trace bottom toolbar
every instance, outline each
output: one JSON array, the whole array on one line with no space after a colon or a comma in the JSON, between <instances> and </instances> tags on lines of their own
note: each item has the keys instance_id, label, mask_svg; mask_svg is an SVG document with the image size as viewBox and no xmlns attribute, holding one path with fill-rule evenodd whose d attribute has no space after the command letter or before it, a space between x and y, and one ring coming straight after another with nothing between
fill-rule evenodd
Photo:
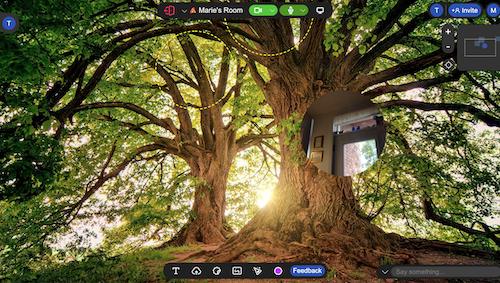
<instances>
[{"instance_id":1,"label":"bottom toolbar","mask_svg":"<svg viewBox=\"0 0 500 283\"><path fill-rule=\"evenodd\" d=\"M322 278L326 276L327 270L325 264L297 263L170 263L165 265L164 270L165 277L169 279L198 279L205 278L209 279L216 278L247 278L251 279L268 278Z\"/></svg>"}]
</instances>

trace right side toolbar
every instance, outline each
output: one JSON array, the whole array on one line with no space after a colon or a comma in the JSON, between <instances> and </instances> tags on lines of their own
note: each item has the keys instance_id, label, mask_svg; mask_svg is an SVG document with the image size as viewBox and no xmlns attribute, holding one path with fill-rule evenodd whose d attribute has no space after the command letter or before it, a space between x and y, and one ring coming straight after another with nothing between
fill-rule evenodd
<instances>
[{"instance_id":1,"label":"right side toolbar","mask_svg":"<svg viewBox=\"0 0 500 283\"><path fill-rule=\"evenodd\" d=\"M262 3L210 2L185 2L181 3L171 2L161 3L158 7L158 15L164 19L177 18L328 18L332 15L333 11L332 5L328 2L295 3L283 2Z\"/></svg>"}]
</instances>

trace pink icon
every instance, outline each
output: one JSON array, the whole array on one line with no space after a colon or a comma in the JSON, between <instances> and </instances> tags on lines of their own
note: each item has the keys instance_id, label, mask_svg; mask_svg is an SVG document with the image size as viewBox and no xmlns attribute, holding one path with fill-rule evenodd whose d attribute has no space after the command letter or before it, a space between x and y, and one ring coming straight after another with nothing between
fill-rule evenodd
<instances>
[{"instance_id":1,"label":"pink icon","mask_svg":"<svg viewBox=\"0 0 500 283\"><path fill-rule=\"evenodd\" d=\"M169 5L170 6L166 6L164 10L164 11L167 16L171 16L175 15L175 6Z\"/></svg>"}]
</instances>

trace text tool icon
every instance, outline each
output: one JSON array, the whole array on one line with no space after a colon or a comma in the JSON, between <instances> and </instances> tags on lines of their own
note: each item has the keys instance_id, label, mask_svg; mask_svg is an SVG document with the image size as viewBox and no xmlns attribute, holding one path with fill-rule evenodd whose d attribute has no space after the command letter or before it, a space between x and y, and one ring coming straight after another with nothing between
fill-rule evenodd
<instances>
[{"instance_id":1,"label":"text tool icon","mask_svg":"<svg viewBox=\"0 0 500 283\"><path fill-rule=\"evenodd\" d=\"M179 275L179 273L178 273L181 268L177 266L175 266L171 268L172 270L174 275Z\"/></svg>"},{"instance_id":2,"label":"text tool icon","mask_svg":"<svg viewBox=\"0 0 500 283\"><path fill-rule=\"evenodd\" d=\"M262 272L262 268L259 266L255 266L254 265L253 270L256 276L257 274L257 276L260 275Z\"/></svg>"}]
</instances>

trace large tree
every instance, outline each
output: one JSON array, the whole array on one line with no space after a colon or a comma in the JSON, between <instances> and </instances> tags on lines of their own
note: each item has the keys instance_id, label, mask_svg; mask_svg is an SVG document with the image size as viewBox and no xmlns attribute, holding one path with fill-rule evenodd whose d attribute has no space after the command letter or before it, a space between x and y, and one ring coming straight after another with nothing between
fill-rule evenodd
<instances>
[{"instance_id":1,"label":"large tree","mask_svg":"<svg viewBox=\"0 0 500 283\"><path fill-rule=\"evenodd\" d=\"M298 27L289 20L255 19L246 24L239 24L239 28L250 32L252 37L224 37L234 25L215 27L210 29L238 49L248 61L255 81L262 89L278 123L284 129L280 134L280 150L282 154L281 172L278 184L268 205L257 214L240 233L216 252L215 260L223 261L234 260L245 251L263 251L282 259L297 260L307 258L319 250L348 253L351 258L363 262L365 249L388 249L397 243L397 236L387 234L370 222L370 218L361 212L353 191L351 178L333 176L320 171L306 159L298 145L299 137L295 126L313 100L330 91L345 90L359 92L372 99L418 88L427 88L458 80L462 73L456 71L448 73L439 72L439 63L453 55L442 52L437 39L424 35L440 29L440 19L432 20L426 9L426 2L410 1L397 1L389 2L360 0L336 3L334 16L331 20L315 19L302 19ZM402 107L425 110L458 111L459 116L467 113L476 121L482 121L490 125L499 126L498 109L490 94L475 81L483 91L485 104L480 107L455 102L431 103L396 98L383 104L386 108ZM496 235L484 224L485 230L469 228L439 214L431 198L432 187L424 184L431 182L432 176L428 171L420 176L422 184L419 198L427 218L472 234L480 234L498 242ZM299 30L303 40L298 48L294 48L294 28ZM254 62L265 66L269 75L269 80L263 79ZM277 54L284 50L291 50L279 56L260 56L256 54ZM310 250L311 254L295 251L305 247ZM493 190L497 191L496 183L489 183ZM370 264L377 265L378 258Z\"/></svg>"},{"instance_id":2,"label":"large tree","mask_svg":"<svg viewBox=\"0 0 500 283\"><path fill-rule=\"evenodd\" d=\"M347 90L360 92L370 98L385 101L381 106L390 109L410 109L415 111L401 111L402 115L409 118L416 111L441 111L454 114L457 119L468 119L473 122L482 121L489 125L498 126L498 99L494 87L489 87L489 78L482 73L443 72L438 64L452 55L440 51L439 34L442 20L430 18L426 8L430 1L355 1L335 1L335 13L331 19L257 19L229 22L219 20L203 21L160 21L144 19L143 11L154 11L156 3L152 1L127 3L123 2L91 15L91 19L104 15L116 20L103 21L94 31L86 20L83 28L93 31L82 36L88 55L69 50L63 53L50 50L61 61L56 67L63 69L62 80L54 79L40 91L46 114L30 115L31 120L21 121L28 133L48 120L51 114L63 123L76 111L82 111L94 107L86 102L111 65L120 56L146 40L173 33L192 31L209 40L215 39L203 32L209 32L238 52L272 109L280 132L280 151L282 156L279 182L268 205L260 211L250 223L217 252L215 259L221 261L234 260L245 251L260 250L290 260L306 259L322 250L333 250L361 261L363 249L387 249L396 242L397 237L386 234L371 222L373 215L363 215L353 191L351 178L337 177L318 171L305 157L299 145L299 121L309 105L318 97L330 91ZM413 198L421 202L421 210L427 218L449 226L496 240L497 234L485 228L470 228L448 217L441 215L432 192L433 172L423 167L413 178L424 178L418 190L411 192ZM476 94L473 99L456 100L456 96L432 93L415 101L403 94L411 89L432 87L457 88L452 82L458 80L468 87L461 92ZM393 118L394 129L389 131L403 146L406 159L417 153L405 136L416 124L426 126L429 131L428 115L415 115L418 117L403 125ZM211 128L202 129L204 147L217 136L215 121L210 121ZM186 55L192 60L187 68L198 69L193 47L188 42L182 43ZM8 95L16 98L16 94L35 95L15 85L10 85ZM476 175L470 177L494 190L491 195L497 194L496 185L479 180L492 177ZM219 163L218 158L193 160L195 171L200 169L199 164ZM202 112L202 117L220 117L216 108ZM193 72L197 85L208 84L201 73ZM14 78L25 84L29 83L18 72L6 78ZM446 140L464 135L451 135L457 131L451 131ZM38 46L36 39L29 39L32 46ZM162 121L157 121L160 127L170 127ZM116 14L126 15L119 23ZM481 18L475 22L494 21ZM180 125L171 131L182 130ZM299 37L300 46L294 46ZM306 248L312 253L303 253ZM43 48L37 48L43 55ZM497 82L496 74L492 81ZM155 122L152 116L148 121Z\"/></svg>"},{"instance_id":3,"label":"large tree","mask_svg":"<svg viewBox=\"0 0 500 283\"><path fill-rule=\"evenodd\" d=\"M118 101L93 102L90 98L83 104L75 108L69 116L85 110L119 108L134 112L143 118L134 123L124 122L128 118L122 116L118 120L112 112L96 117L110 122L116 122L144 136L151 141L146 147L148 151L159 151L177 156L189 165L189 175L195 179L195 190L192 211L189 221L174 238L170 243L177 245L188 243L223 243L228 234L233 232L226 222L225 210L226 202L226 186L231 165L237 153L275 136L269 130L274 124L271 115L260 115L264 112L256 108L252 111L251 106L258 106L258 96L254 96L254 104L248 103L238 109L227 104L233 96L237 102L240 97L246 67L238 65L234 68L236 73L231 76L230 67L231 60L228 48L219 43L220 66L218 72L214 61L202 60L197 44L205 47L204 54L217 47L215 43L203 45L203 40L195 44L189 35L180 35L179 42L183 53L170 46L171 57L168 66L149 55L139 51L138 57L143 59L161 78L163 82L157 85L149 85L143 80L139 86L126 80L118 79L111 74L107 77L120 86L140 90L144 87L165 93L172 98L173 105L161 104L158 100L154 100L156 112L168 113L168 116L160 116L151 112L132 102L127 102L120 96L114 95ZM263 118L271 118L269 123L256 132L247 127L245 122L260 120L262 125ZM154 102L143 99L155 95L143 90L138 100L151 107ZM83 202L99 188L100 184L91 188L79 202ZM133 68L125 55L124 65L117 68ZM66 110L60 110L56 116L67 116ZM188 102L190 91L196 94ZM95 100L102 101L98 95ZM97 91L106 92L98 87ZM120 92L118 88L111 92ZM174 111L165 111L170 107Z\"/></svg>"},{"instance_id":4,"label":"large tree","mask_svg":"<svg viewBox=\"0 0 500 283\"><path fill-rule=\"evenodd\" d=\"M247 83L247 88L242 89L243 82L248 80L246 63L231 56L231 48L219 42L214 42L215 36L196 30L197 23L187 26L180 22L151 19L123 21L134 13L157 8L151 3L132 4L125 2L103 9L100 5L78 7L84 10L81 15L69 20L63 14L56 17L64 19L63 27L71 23L83 31L60 33L59 24L54 28L47 19L25 16L34 25L23 27L17 35L32 34L25 42L11 38L4 43L14 50L26 49L26 54L17 54L22 59L41 56L30 65L38 68L25 77L20 76L17 70L3 79L2 101L8 117L2 128L2 136L13 136L2 150L13 159L2 159L6 167L5 185L0 192L2 199L27 200L48 188L31 181L34 175L46 183L58 172L49 165L55 164L56 157L41 159L46 155L43 151L36 159L32 150L25 155L18 145L34 139L41 143L46 135L59 141L76 136L79 144L90 138L77 130L81 126L90 128L98 123L103 134L90 135L93 140L105 137L101 142L109 148L97 170L97 177L82 185L82 195L78 201L61 210L55 226L66 225L73 220L83 206L102 187L139 159L160 160L166 155L174 155L185 161L195 185L193 206L188 222L173 239L172 244L197 243L221 243L232 230L225 220L226 185L231 165L236 154L256 144L264 151L274 148L264 140L276 136L271 129L274 125L272 114L268 115L260 90ZM29 158L39 160L39 167L19 175L19 166L25 166ZM67 33L63 46L53 42L53 36L62 37ZM33 35L35 29L42 29L47 35ZM10 66L18 67L19 61L8 59ZM21 115L10 115L12 109L20 109ZM63 6L70 3L48 3L49 6ZM50 61L51 65L43 69L43 64ZM32 55L39 50L45 51L40 55ZM127 133L120 135L122 127ZM14 97L23 97L22 102ZM47 8L41 4L42 11ZM65 130L69 125L71 132Z\"/></svg>"}]
</instances>

